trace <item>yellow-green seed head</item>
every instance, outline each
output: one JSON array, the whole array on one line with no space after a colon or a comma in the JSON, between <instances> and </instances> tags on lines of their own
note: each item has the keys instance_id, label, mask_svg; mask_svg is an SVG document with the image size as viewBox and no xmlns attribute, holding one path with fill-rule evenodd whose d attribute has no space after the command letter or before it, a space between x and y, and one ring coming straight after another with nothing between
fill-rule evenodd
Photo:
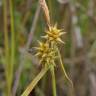
<instances>
[{"instance_id":1,"label":"yellow-green seed head","mask_svg":"<svg viewBox=\"0 0 96 96\"><path fill-rule=\"evenodd\" d=\"M38 51L37 52L36 56L42 57L46 57L45 56L49 48L49 45L46 43L40 42L39 40L39 46L34 48Z\"/></svg>"},{"instance_id":2,"label":"yellow-green seed head","mask_svg":"<svg viewBox=\"0 0 96 96\"><path fill-rule=\"evenodd\" d=\"M42 63L47 63L47 64L51 62L53 59L54 61L55 55L55 51L51 48L49 48L49 44L45 43L39 41L39 47L35 47L35 48L37 51L36 56L38 56L40 60L40 63L44 62Z\"/></svg>"},{"instance_id":3,"label":"yellow-green seed head","mask_svg":"<svg viewBox=\"0 0 96 96\"><path fill-rule=\"evenodd\" d=\"M46 35L42 37L45 38L52 42L59 43L60 42L61 43L65 43L61 40L61 36L67 32L62 32L62 30L57 28L57 24L53 25L55 26L49 26L49 30L46 31Z\"/></svg>"}]
</instances>

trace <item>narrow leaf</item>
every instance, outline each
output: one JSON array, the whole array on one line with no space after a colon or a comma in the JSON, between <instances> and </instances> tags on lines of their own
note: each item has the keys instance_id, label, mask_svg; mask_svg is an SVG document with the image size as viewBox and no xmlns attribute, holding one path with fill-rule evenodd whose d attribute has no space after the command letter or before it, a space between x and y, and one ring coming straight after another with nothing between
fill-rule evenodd
<instances>
[{"instance_id":1,"label":"narrow leaf","mask_svg":"<svg viewBox=\"0 0 96 96\"><path fill-rule=\"evenodd\" d=\"M73 89L73 83L69 77L68 76L64 66L62 61L60 53L58 47L57 49L60 61L61 67L67 80L71 83Z\"/></svg>"},{"instance_id":2,"label":"narrow leaf","mask_svg":"<svg viewBox=\"0 0 96 96\"><path fill-rule=\"evenodd\" d=\"M53 92L53 96L57 96L56 93L56 82L55 75L54 70L55 72L54 67L53 65L51 68L52 81Z\"/></svg>"},{"instance_id":3,"label":"narrow leaf","mask_svg":"<svg viewBox=\"0 0 96 96\"><path fill-rule=\"evenodd\" d=\"M40 80L45 74L48 70L50 68L43 68L41 71L34 79L28 86L24 92L21 96L28 96L30 93L34 88Z\"/></svg>"}]
</instances>

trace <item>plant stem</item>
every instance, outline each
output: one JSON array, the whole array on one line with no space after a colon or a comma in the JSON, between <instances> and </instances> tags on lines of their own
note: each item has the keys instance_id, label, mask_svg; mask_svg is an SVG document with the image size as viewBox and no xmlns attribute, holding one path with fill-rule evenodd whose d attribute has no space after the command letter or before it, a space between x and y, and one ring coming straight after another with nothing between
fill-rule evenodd
<instances>
[{"instance_id":1,"label":"plant stem","mask_svg":"<svg viewBox=\"0 0 96 96\"><path fill-rule=\"evenodd\" d=\"M65 69L64 65L62 61L60 52L58 48L57 49L58 54L60 61L61 67L67 80L71 83L73 89L73 83L68 76Z\"/></svg>"},{"instance_id":2,"label":"plant stem","mask_svg":"<svg viewBox=\"0 0 96 96\"><path fill-rule=\"evenodd\" d=\"M43 68L41 71L34 79L29 85L26 89L21 96L28 96L32 90L33 90L36 85L45 74L48 70L50 68Z\"/></svg>"},{"instance_id":3,"label":"plant stem","mask_svg":"<svg viewBox=\"0 0 96 96\"><path fill-rule=\"evenodd\" d=\"M54 70L54 66L52 66L51 69L52 81L53 94L53 96L56 96L56 82Z\"/></svg>"},{"instance_id":4,"label":"plant stem","mask_svg":"<svg viewBox=\"0 0 96 96\"><path fill-rule=\"evenodd\" d=\"M7 16L7 1L5 0L3 0L3 7L4 21L4 39L5 53L5 65L6 63L5 67L5 71L6 81L6 87L7 85L6 89L6 93L5 91L6 96L10 96L10 84L9 73L10 75L9 70L10 61L9 58L10 60L9 51L8 37L8 30L7 21L8 23Z\"/></svg>"},{"instance_id":5,"label":"plant stem","mask_svg":"<svg viewBox=\"0 0 96 96\"><path fill-rule=\"evenodd\" d=\"M15 34L14 23L14 19L13 6L13 1L11 0L9 0L10 11L11 25L11 56L10 69L10 86L12 86L13 76L13 72L15 60Z\"/></svg>"},{"instance_id":6,"label":"plant stem","mask_svg":"<svg viewBox=\"0 0 96 96\"><path fill-rule=\"evenodd\" d=\"M52 23L54 22L51 22L55 20L52 19L53 15L52 10L53 12L52 5L52 0L47 0L50 12L50 19L53 20L50 22Z\"/></svg>"}]
</instances>

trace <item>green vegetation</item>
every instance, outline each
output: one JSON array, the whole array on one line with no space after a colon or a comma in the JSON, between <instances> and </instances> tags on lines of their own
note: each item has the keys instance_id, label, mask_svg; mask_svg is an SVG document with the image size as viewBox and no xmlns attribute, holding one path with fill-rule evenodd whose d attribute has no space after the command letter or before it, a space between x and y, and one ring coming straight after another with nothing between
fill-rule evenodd
<instances>
[{"instance_id":1,"label":"green vegetation","mask_svg":"<svg viewBox=\"0 0 96 96\"><path fill-rule=\"evenodd\" d=\"M0 96L95 96L96 82L96 59L96 54L95 56L96 48L96 27L95 29L96 21L96 10L95 6L96 1L94 0L38 0L1 0L0 3Z\"/></svg>"}]
</instances>

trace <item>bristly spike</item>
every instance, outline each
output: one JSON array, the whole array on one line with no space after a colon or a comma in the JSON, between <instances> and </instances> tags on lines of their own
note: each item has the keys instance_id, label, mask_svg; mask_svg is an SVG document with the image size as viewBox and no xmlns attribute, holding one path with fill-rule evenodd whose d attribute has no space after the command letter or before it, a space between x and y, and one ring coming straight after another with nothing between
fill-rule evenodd
<instances>
[{"instance_id":1,"label":"bristly spike","mask_svg":"<svg viewBox=\"0 0 96 96\"><path fill-rule=\"evenodd\" d=\"M46 31L46 35L42 37L48 40L49 42L53 42L60 43L58 42L65 43L61 40L60 36L66 33L62 31L64 29L58 29L57 27L57 23L53 26L49 26L49 30Z\"/></svg>"},{"instance_id":2,"label":"bristly spike","mask_svg":"<svg viewBox=\"0 0 96 96\"><path fill-rule=\"evenodd\" d=\"M34 49L39 50L41 48L37 47L33 47Z\"/></svg>"},{"instance_id":3,"label":"bristly spike","mask_svg":"<svg viewBox=\"0 0 96 96\"><path fill-rule=\"evenodd\" d=\"M42 53L38 52L40 53L36 53L35 56L38 56Z\"/></svg>"},{"instance_id":4,"label":"bristly spike","mask_svg":"<svg viewBox=\"0 0 96 96\"><path fill-rule=\"evenodd\" d=\"M38 41L39 45L42 46L42 42Z\"/></svg>"},{"instance_id":5,"label":"bristly spike","mask_svg":"<svg viewBox=\"0 0 96 96\"><path fill-rule=\"evenodd\" d=\"M62 43L65 44L59 37L57 40Z\"/></svg>"},{"instance_id":6,"label":"bristly spike","mask_svg":"<svg viewBox=\"0 0 96 96\"><path fill-rule=\"evenodd\" d=\"M53 33L49 31L45 32L50 35Z\"/></svg>"},{"instance_id":7,"label":"bristly spike","mask_svg":"<svg viewBox=\"0 0 96 96\"><path fill-rule=\"evenodd\" d=\"M62 35L66 34L66 32L61 32L59 35L61 36Z\"/></svg>"},{"instance_id":8,"label":"bristly spike","mask_svg":"<svg viewBox=\"0 0 96 96\"><path fill-rule=\"evenodd\" d=\"M49 26L49 31L51 31L51 26Z\"/></svg>"},{"instance_id":9,"label":"bristly spike","mask_svg":"<svg viewBox=\"0 0 96 96\"><path fill-rule=\"evenodd\" d=\"M44 39L48 38L48 35L44 35L46 36L41 36L41 38L46 38Z\"/></svg>"},{"instance_id":10,"label":"bristly spike","mask_svg":"<svg viewBox=\"0 0 96 96\"><path fill-rule=\"evenodd\" d=\"M45 52L42 56L43 59L46 55Z\"/></svg>"},{"instance_id":11,"label":"bristly spike","mask_svg":"<svg viewBox=\"0 0 96 96\"><path fill-rule=\"evenodd\" d=\"M57 29L58 24L56 23L55 22L54 28Z\"/></svg>"}]
</instances>

